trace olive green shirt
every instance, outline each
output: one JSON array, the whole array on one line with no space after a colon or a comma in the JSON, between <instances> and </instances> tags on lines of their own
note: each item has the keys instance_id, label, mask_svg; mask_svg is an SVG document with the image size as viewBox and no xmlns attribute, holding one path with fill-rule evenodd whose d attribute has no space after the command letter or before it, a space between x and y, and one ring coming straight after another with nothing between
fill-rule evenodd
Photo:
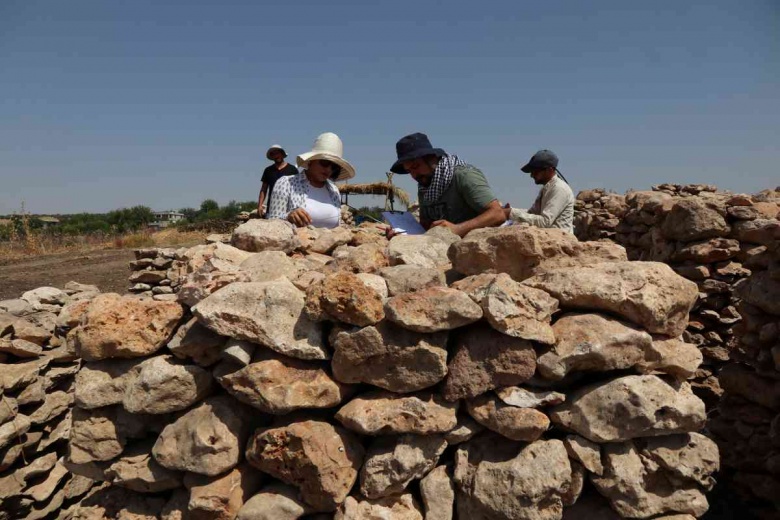
<instances>
[{"instance_id":1,"label":"olive green shirt","mask_svg":"<svg viewBox=\"0 0 780 520\"><path fill-rule=\"evenodd\" d=\"M421 193L417 196L420 201L420 219L432 222L439 220L445 220L458 224L472 219L483 213L487 206L496 198L484 175L478 168L468 164L455 167L452 181L449 186L435 203L424 203Z\"/></svg>"}]
</instances>

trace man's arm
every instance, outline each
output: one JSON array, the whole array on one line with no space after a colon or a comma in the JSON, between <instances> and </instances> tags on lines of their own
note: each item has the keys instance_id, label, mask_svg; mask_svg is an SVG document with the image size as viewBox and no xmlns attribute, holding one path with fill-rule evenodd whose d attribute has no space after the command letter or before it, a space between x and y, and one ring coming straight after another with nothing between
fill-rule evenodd
<instances>
[{"instance_id":1,"label":"man's arm","mask_svg":"<svg viewBox=\"0 0 780 520\"><path fill-rule=\"evenodd\" d=\"M512 208L509 213L509 217L515 221L528 223L534 226L542 228L550 228L566 207L568 203L568 199L564 190L553 188L542 196L538 215L522 209Z\"/></svg>"},{"instance_id":2,"label":"man's arm","mask_svg":"<svg viewBox=\"0 0 780 520\"><path fill-rule=\"evenodd\" d=\"M264 212L263 207L267 193L269 184L265 180L262 184L259 196L258 203L258 214L262 217Z\"/></svg>"},{"instance_id":3,"label":"man's arm","mask_svg":"<svg viewBox=\"0 0 780 520\"><path fill-rule=\"evenodd\" d=\"M475 217L459 224L454 224L445 220L434 221L431 225L431 227L443 226L447 227L456 234L462 237L472 230L487 227L494 227L500 225L505 221L504 212L498 200L492 200L485 208L482 213Z\"/></svg>"}]
</instances>

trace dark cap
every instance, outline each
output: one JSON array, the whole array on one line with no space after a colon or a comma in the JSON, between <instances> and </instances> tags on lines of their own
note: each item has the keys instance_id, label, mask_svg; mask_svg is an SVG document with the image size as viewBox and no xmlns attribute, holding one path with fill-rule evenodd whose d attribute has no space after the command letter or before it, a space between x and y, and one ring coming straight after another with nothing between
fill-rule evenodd
<instances>
[{"instance_id":1,"label":"dark cap","mask_svg":"<svg viewBox=\"0 0 780 520\"><path fill-rule=\"evenodd\" d=\"M528 163L521 168L522 171L526 173L531 173L543 169L552 167L557 169L559 160L556 154L550 150L544 149L535 153Z\"/></svg>"},{"instance_id":2,"label":"dark cap","mask_svg":"<svg viewBox=\"0 0 780 520\"><path fill-rule=\"evenodd\" d=\"M391 172L402 174L409 173L403 168L402 163L408 161L428 155L433 155L441 157L447 154L442 149L433 147L426 134L422 133L414 133L401 138L396 144L397 160L391 168Z\"/></svg>"}]
</instances>

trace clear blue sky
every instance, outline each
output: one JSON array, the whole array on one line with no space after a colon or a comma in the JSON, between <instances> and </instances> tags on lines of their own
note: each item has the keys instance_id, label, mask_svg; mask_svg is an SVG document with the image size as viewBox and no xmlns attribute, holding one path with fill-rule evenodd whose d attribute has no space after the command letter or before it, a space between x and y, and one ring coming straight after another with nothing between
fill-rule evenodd
<instances>
[{"instance_id":1,"label":"clear blue sky","mask_svg":"<svg viewBox=\"0 0 780 520\"><path fill-rule=\"evenodd\" d=\"M780 4L779 0L635 1L626 0L470 1L434 2L418 1L210 1L2 0L0 12L0 214L14 212L24 202L28 211L43 213L99 211L140 204L162 209L195 206L209 196L220 202L256 199L266 147L279 141L292 156L309 149L316 134L336 131L345 142L345 156L357 167L359 182L381 181L394 159L394 141L411 131L427 132L434 144L483 169L502 202L530 206L537 189L518 168L537 148L552 148L561 158L560 168L576 190L601 186L621 192L663 182L708 182L736 191L753 192L780 184ZM398 183L416 194L415 183L406 177Z\"/></svg>"}]
</instances>

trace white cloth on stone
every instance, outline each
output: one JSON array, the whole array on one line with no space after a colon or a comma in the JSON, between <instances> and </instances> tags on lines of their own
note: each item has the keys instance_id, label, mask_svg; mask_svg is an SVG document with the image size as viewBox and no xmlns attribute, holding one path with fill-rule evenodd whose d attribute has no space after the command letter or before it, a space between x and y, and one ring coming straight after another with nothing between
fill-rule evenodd
<instances>
[{"instance_id":1,"label":"white cloth on stone","mask_svg":"<svg viewBox=\"0 0 780 520\"><path fill-rule=\"evenodd\" d=\"M512 208L510 212L510 220L528 223L534 226L544 228L559 228L574 234L573 220L575 199L571 187L563 179L556 175L542 187L532 207L527 210Z\"/></svg>"}]
</instances>

